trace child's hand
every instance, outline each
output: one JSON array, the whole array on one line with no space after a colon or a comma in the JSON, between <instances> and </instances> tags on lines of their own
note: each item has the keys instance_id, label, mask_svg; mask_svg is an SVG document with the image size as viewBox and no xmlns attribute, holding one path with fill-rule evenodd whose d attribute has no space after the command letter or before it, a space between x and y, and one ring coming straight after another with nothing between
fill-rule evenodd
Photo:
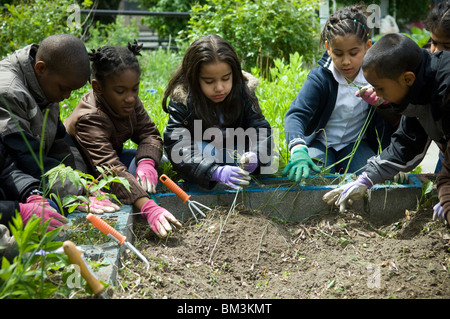
<instances>
[{"instance_id":1,"label":"child's hand","mask_svg":"<svg viewBox=\"0 0 450 319\"><path fill-rule=\"evenodd\" d=\"M39 195L33 195L27 198L26 203L19 203L20 215L22 219L24 224L27 224L32 215L42 218L43 222L44 222L50 219L50 224L48 230L51 230L58 227L67 226L68 222L67 218L57 212L45 198Z\"/></svg>"},{"instance_id":2,"label":"child's hand","mask_svg":"<svg viewBox=\"0 0 450 319\"><path fill-rule=\"evenodd\" d=\"M329 205L335 205L339 207L341 213L345 211L354 201L362 198L368 189L370 189L373 185L372 181L367 177L366 173L362 173L356 181L350 182L340 187L334 189L323 196L323 200Z\"/></svg>"},{"instance_id":3,"label":"child's hand","mask_svg":"<svg viewBox=\"0 0 450 319\"><path fill-rule=\"evenodd\" d=\"M226 165L217 168L215 172L213 173L212 180L225 184L230 187L236 189L241 188L237 185L248 185L251 178L250 177L248 172L236 166Z\"/></svg>"},{"instance_id":4,"label":"child's hand","mask_svg":"<svg viewBox=\"0 0 450 319\"><path fill-rule=\"evenodd\" d=\"M289 174L289 179L293 180L295 175L295 180L298 184L302 178L308 178L310 174L311 169L317 173L319 173L321 170L312 160L309 155L307 147L304 145L297 145L292 148L293 151L290 159L283 171L283 175Z\"/></svg>"},{"instance_id":5,"label":"child's hand","mask_svg":"<svg viewBox=\"0 0 450 319\"><path fill-rule=\"evenodd\" d=\"M370 105L377 107L378 106L384 104L388 104L389 102L390 101L386 101L382 98L378 97L375 91L374 90L373 86L369 85L366 86L361 88L355 93L355 96L360 97Z\"/></svg>"},{"instance_id":6,"label":"child's hand","mask_svg":"<svg viewBox=\"0 0 450 319\"><path fill-rule=\"evenodd\" d=\"M161 238L166 237L168 233L172 231L172 226L178 229L182 226L180 222L169 212L164 208L157 205L153 200L149 200L141 207L141 215L146 218L148 222L155 234Z\"/></svg>"},{"instance_id":7,"label":"child's hand","mask_svg":"<svg viewBox=\"0 0 450 319\"><path fill-rule=\"evenodd\" d=\"M141 185L144 189L146 191L150 193L156 193L156 186L158 182L158 175L156 170L154 161L150 159L145 159L140 161L136 169L136 178Z\"/></svg>"},{"instance_id":8,"label":"child's hand","mask_svg":"<svg viewBox=\"0 0 450 319\"><path fill-rule=\"evenodd\" d=\"M79 205L76 209L85 212L90 212L94 214L112 213L120 210L120 206L112 202L106 197L104 192L98 191L97 193L89 197L89 202L84 202Z\"/></svg>"},{"instance_id":9,"label":"child's hand","mask_svg":"<svg viewBox=\"0 0 450 319\"><path fill-rule=\"evenodd\" d=\"M448 214L447 212L444 212L443 208L440 202L434 206L433 209L434 209L433 216L433 220L440 220L444 222L444 224L448 225L448 221L446 217Z\"/></svg>"},{"instance_id":10,"label":"child's hand","mask_svg":"<svg viewBox=\"0 0 450 319\"><path fill-rule=\"evenodd\" d=\"M254 172L258 165L258 159L256 154L252 152L245 152L241 157L239 163L240 161L240 164L241 168L250 173Z\"/></svg>"}]
</instances>

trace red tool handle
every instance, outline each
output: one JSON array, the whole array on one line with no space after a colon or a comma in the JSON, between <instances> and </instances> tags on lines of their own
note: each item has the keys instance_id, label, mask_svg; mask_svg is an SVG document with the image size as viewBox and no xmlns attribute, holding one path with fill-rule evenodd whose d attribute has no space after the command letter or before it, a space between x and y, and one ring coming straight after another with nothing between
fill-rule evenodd
<instances>
[{"instance_id":1,"label":"red tool handle","mask_svg":"<svg viewBox=\"0 0 450 319\"><path fill-rule=\"evenodd\" d=\"M184 203L192 196L190 195L189 195L184 191L174 182L166 175L164 174L162 174L159 179L165 185L180 198L182 199L183 203Z\"/></svg>"},{"instance_id":2,"label":"red tool handle","mask_svg":"<svg viewBox=\"0 0 450 319\"><path fill-rule=\"evenodd\" d=\"M121 234L107 223L103 220L97 216L92 214L93 213L89 213L86 217L94 226L106 235L110 234L119 241L119 245L121 245L125 242L126 238L126 237Z\"/></svg>"}]
</instances>

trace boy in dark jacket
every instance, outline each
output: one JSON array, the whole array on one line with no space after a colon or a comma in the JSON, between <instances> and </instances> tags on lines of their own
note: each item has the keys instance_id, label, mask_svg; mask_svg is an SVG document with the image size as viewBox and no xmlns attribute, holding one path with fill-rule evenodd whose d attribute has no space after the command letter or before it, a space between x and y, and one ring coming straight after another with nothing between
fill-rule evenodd
<instances>
[{"instance_id":1,"label":"boy in dark jacket","mask_svg":"<svg viewBox=\"0 0 450 319\"><path fill-rule=\"evenodd\" d=\"M83 169L81 165L76 165L76 149L70 147L65 129L60 119L59 102L69 97L72 91L80 88L89 80L90 70L88 55L84 44L76 37L69 35L55 35L44 39L40 45L32 44L16 51L0 62L0 132L5 146L14 157L20 169L36 178L40 179L43 173L63 162L67 166ZM22 135L23 133L29 145L35 154L39 154L41 146L43 150L43 171L39 166Z\"/></svg>"},{"instance_id":2,"label":"boy in dark jacket","mask_svg":"<svg viewBox=\"0 0 450 319\"><path fill-rule=\"evenodd\" d=\"M442 218L446 223L449 219L450 201L450 154L447 150L450 136L450 128L448 124L450 117L450 52L442 51L432 54L426 50L419 48L413 40L401 34L389 34L382 37L365 56L362 67L367 80L374 86L377 96L391 102L392 109L404 115L401 120L398 130L393 134L390 145L379 155L369 159L361 174L356 181L337 188L324 195L324 201L331 205L336 204L342 212L351 201L359 199L375 184L390 179L399 172L408 172L417 166L423 159L432 140L436 143L444 155L443 169L437 178L437 183L439 202L435 207L434 217Z\"/></svg>"},{"instance_id":3,"label":"boy in dark jacket","mask_svg":"<svg viewBox=\"0 0 450 319\"><path fill-rule=\"evenodd\" d=\"M66 34L51 35L43 40L40 45L32 44L16 51L0 62L0 136L5 147L13 158L19 169L39 180L44 173L62 163L80 171L86 171L86 166L81 155L74 145L60 118L59 102L69 97L72 91L81 88L90 78L90 67L88 53L82 41L74 36ZM57 194L62 198L69 194L80 194L82 191L67 181L63 186L59 183L53 186L52 192ZM91 196L91 203L96 204L100 202ZM116 205L112 210L105 206L105 211L115 211Z\"/></svg>"}]
</instances>

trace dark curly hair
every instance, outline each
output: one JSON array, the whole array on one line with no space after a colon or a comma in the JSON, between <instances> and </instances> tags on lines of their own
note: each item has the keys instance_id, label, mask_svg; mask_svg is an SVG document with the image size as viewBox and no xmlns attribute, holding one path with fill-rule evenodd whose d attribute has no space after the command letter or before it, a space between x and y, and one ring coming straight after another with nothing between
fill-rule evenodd
<instances>
[{"instance_id":1,"label":"dark curly hair","mask_svg":"<svg viewBox=\"0 0 450 319\"><path fill-rule=\"evenodd\" d=\"M135 39L133 44L128 43L128 47L123 47L105 46L101 47L96 50L93 49L89 54L90 61L92 62L92 74L95 79L101 82L107 77L113 74L116 74L126 69L132 69L141 74L141 69L137 57L141 55L140 52L142 48L143 44L138 44Z\"/></svg>"},{"instance_id":2,"label":"dark curly hair","mask_svg":"<svg viewBox=\"0 0 450 319\"><path fill-rule=\"evenodd\" d=\"M367 18L364 12L365 7L362 3L357 5L349 6L341 9L330 15L321 34L321 42L322 46L327 41L330 45L336 36L343 36L351 34L356 35L361 43L366 43L370 38L370 30L367 24Z\"/></svg>"},{"instance_id":3,"label":"dark curly hair","mask_svg":"<svg viewBox=\"0 0 450 319\"><path fill-rule=\"evenodd\" d=\"M427 17L424 23L427 30L431 32L435 30L439 30L443 32L447 36L445 37L450 37L450 1L446 0L439 3L432 8Z\"/></svg>"},{"instance_id":4,"label":"dark curly hair","mask_svg":"<svg viewBox=\"0 0 450 319\"><path fill-rule=\"evenodd\" d=\"M368 50L363 60L362 67L364 71L370 70L374 70L379 78L385 78L395 80L404 72L416 72L422 61L422 52L419 46L409 37L403 34L397 33L391 33L383 36Z\"/></svg>"}]
</instances>

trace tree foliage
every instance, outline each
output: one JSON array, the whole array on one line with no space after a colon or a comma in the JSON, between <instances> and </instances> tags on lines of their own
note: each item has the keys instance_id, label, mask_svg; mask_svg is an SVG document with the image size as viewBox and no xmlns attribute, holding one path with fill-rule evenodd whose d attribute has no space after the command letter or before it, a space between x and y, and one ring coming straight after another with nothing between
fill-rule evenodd
<instances>
[{"instance_id":1,"label":"tree foliage","mask_svg":"<svg viewBox=\"0 0 450 319\"><path fill-rule=\"evenodd\" d=\"M280 58L288 61L291 53L299 52L306 62L311 62L318 49L318 34L319 28L318 17L315 11L317 7L317 1L311 0L300 0L296 1L286 0L256 0L252 1L240 0L233 1L223 0L207 0L206 4L192 6L193 14L189 22L188 39L192 41L203 35L214 33L220 35L233 45L243 61L244 66L248 69L257 65L263 70L269 68L273 65L273 59Z\"/></svg>"},{"instance_id":2,"label":"tree foliage","mask_svg":"<svg viewBox=\"0 0 450 319\"><path fill-rule=\"evenodd\" d=\"M429 11L429 7L430 1L418 0L395 0L397 1L390 0L389 3L389 7L388 11L390 15L396 17L396 21L399 26L412 22L419 21L425 19ZM361 1L349 0L337 0L338 4L342 6L346 6L358 3L361 3ZM365 1L366 5L373 4L380 5L381 1L379 0L371 0L369 1Z\"/></svg>"},{"instance_id":3,"label":"tree foliage","mask_svg":"<svg viewBox=\"0 0 450 319\"><path fill-rule=\"evenodd\" d=\"M176 37L179 32L187 27L189 18L179 17L155 17L151 16L143 19L144 23L157 32L160 38L168 38L169 36ZM202 5L207 1L203 0L140 0L141 4L150 11L155 12L191 12L191 6L195 4L200 4Z\"/></svg>"},{"instance_id":4,"label":"tree foliage","mask_svg":"<svg viewBox=\"0 0 450 319\"><path fill-rule=\"evenodd\" d=\"M78 35L80 31L76 29L71 29L67 21L69 14L67 10L72 3L70 0L57 0L53 1L37 0L23 1L14 4L4 4L8 8L2 12L0 18L0 40L2 44L0 48L0 56L3 57L10 53L31 43L38 43L48 36L58 33L70 33Z\"/></svg>"}]
</instances>

